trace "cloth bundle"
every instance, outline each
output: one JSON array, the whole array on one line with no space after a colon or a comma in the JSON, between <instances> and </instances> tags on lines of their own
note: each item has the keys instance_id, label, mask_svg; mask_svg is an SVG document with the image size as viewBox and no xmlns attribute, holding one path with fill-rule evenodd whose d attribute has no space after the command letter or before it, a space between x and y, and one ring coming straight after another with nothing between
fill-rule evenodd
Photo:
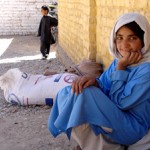
<instances>
[{"instance_id":1,"label":"cloth bundle","mask_svg":"<svg viewBox=\"0 0 150 150\"><path fill-rule=\"evenodd\" d=\"M85 59L83 60L79 63L79 64L71 66L65 69L66 72L72 73L76 74L80 76L87 75L98 77L102 74L104 70L103 69L103 65L101 63L93 62L90 60Z\"/></svg>"}]
</instances>

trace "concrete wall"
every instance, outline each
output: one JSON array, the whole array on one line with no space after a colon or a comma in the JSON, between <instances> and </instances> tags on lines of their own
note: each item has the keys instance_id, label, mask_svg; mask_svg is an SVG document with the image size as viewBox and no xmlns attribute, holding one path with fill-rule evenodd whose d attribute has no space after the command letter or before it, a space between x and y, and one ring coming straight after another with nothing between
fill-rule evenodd
<instances>
[{"instance_id":1,"label":"concrete wall","mask_svg":"<svg viewBox=\"0 0 150 150\"><path fill-rule=\"evenodd\" d=\"M60 46L64 49L72 60L76 63L85 58L95 60L98 62L102 60L106 67L107 67L113 59L110 55L108 51L108 47L109 37L110 33L116 19L121 15L126 12L139 12L144 15L150 20L150 0L81 0L83 1L77 0L58 0L59 24L59 42Z\"/></svg>"},{"instance_id":2,"label":"concrete wall","mask_svg":"<svg viewBox=\"0 0 150 150\"><path fill-rule=\"evenodd\" d=\"M41 6L45 4L48 4L52 1L50 0L0 0L0 35L23 35L34 34L37 32L38 28L39 22L42 16L41 15L40 10Z\"/></svg>"}]
</instances>

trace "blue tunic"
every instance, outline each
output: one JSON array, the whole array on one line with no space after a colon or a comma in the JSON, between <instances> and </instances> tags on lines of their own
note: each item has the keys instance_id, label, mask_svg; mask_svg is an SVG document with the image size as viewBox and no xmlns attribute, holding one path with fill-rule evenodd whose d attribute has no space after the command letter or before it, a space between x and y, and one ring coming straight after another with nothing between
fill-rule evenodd
<instances>
[{"instance_id":1,"label":"blue tunic","mask_svg":"<svg viewBox=\"0 0 150 150\"><path fill-rule=\"evenodd\" d=\"M72 127L78 126L85 123L88 123L96 135L100 134L100 133L104 134L113 140L120 144L129 145L134 143L141 139L145 135L146 135L150 127L150 63L146 63L136 66L129 67L125 70L116 70L117 60L114 60L108 69L103 73L101 77L97 79L99 86L98 88L93 86L91 86L83 90L83 92L77 96L77 95L71 92L71 88L70 86L63 89L58 93L48 121L48 127L50 131L55 137L64 131L70 138ZM108 133L101 128L101 126L110 128L113 130L112 133Z\"/></svg>"}]
</instances>

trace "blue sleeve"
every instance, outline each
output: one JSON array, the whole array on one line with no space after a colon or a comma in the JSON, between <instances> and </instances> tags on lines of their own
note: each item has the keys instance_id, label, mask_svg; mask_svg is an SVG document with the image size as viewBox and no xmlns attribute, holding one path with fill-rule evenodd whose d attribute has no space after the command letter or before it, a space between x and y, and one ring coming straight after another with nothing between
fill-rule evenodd
<instances>
[{"instance_id":1,"label":"blue sleeve","mask_svg":"<svg viewBox=\"0 0 150 150\"><path fill-rule=\"evenodd\" d=\"M120 70L116 70L117 60L114 60L110 66L101 76L101 77L96 79L98 83L99 88L117 105L120 109L122 109L126 110L136 106L144 101L149 100L150 102L150 64L145 65L144 67L140 67L135 71Z\"/></svg>"},{"instance_id":2,"label":"blue sleeve","mask_svg":"<svg viewBox=\"0 0 150 150\"><path fill-rule=\"evenodd\" d=\"M96 78L96 79L98 83L99 88L107 95L109 95L109 93L111 86L111 80L110 75L115 69L116 71L116 66L117 60L114 60L107 70L99 77L101 78Z\"/></svg>"},{"instance_id":3,"label":"blue sleeve","mask_svg":"<svg viewBox=\"0 0 150 150\"><path fill-rule=\"evenodd\" d=\"M150 101L150 69L148 68L146 69L143 69L142 68L135 72L130 72L122 70L120 70L112 72L110 77L112 82L111 88L109 94L110 99L121 109L122 109L126 110L136 106L145 101L148 100Z\"/></svg>"}]
</instances>

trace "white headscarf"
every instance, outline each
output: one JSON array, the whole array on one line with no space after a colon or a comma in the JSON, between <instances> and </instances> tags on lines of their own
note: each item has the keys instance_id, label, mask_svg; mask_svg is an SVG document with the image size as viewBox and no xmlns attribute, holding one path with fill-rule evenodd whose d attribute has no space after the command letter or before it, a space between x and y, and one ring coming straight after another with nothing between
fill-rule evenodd
<instances>
[{"instance_id":1,"label":"white headscarf","mask_svg":"<svg viewBox=\"0 0 150 150\"><path fill-rule=\"evenodd\" d=\"M119 17L114 26L111 33L110 39L109 50L111 55L118 59L120 59L122 57L118 51L116 47L115 41L116 35L116 31L117 33L118 29L124 25L134 21L137 23L144 32L144 46L141 51L143 55L143 57L138 64L135 65L137 65L145 62L150 62L150 25L147 19L142 15L138 13L127 13Z\"/></svg>"}]
</instances>

